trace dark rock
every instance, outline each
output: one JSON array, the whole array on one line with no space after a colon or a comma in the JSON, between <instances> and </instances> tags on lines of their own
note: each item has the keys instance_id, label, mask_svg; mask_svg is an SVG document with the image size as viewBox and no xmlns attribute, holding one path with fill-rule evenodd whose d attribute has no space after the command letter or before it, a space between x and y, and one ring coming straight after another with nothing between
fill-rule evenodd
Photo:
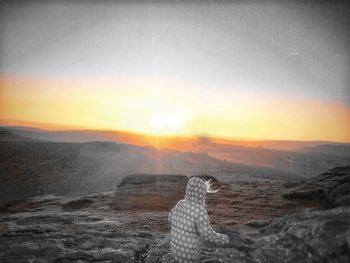
<instances>
[{"instance_id":1,"label":"dark rock","mask_svg":"<svg viewBox=\"0 0 350 263\"><path fill-rule=\"evenodd\" d=\"M6 233L8 230L8 225L4 223L0 223L0 234Z\"/></svg>"},{"instance_id":2,"label":"dark rock","mask_svg":"<svg viewBox=\"0 0 350 263\"><path fill-rule=\"evenodd\" d=\"M288 188L286 189L290 188L294 188L300 185L303 181L302 182L298 181L300 182L287 182L283 184L284 188Z\"/></svg>"},{"instance_id":3,"label":"dark rock","mask_svg":"<svg viewBox=\"0 0 350 263\"><path fill-rule=\"evenodd\" d=\"M264 227L271 223L271 221L269 220L262 220L258 221L248 221L246 224L247 226L255 228L259 228Z\"/></svg>"},{"instance_id":4,"label":"dark rock","mask_svg":"<svg viewBox=\"0 0 350 263\"><path fill-rule=\"evenodd\" d=\"M142 232L144 231L138 233L138 237L148 238L152 238L154 236L149 232Z\"/></svg>"},{"instance_id":5,"label":"dark rock","mask_svg":"<svg viewBox=\"0 0 350 263\"><path fill-rule=\"evenodd\" d=\"M115 253L115 254L112 258L112 263L130 263L134 262L134 260L132 256L130 256L130 254L123 252L117 252L119 253Z\"/></svg>"},{"instance_id":6,"label":"dark rock","mask_svg":"<svg viewBox=\"0 0 350 263\"><path fill-rule=\"evenodd\" d=\"M3 211L5 211L8 205L7 203L0 199L0 212Z\"/></svg>"},{"instance_id":7,"label":"dark rock","mask_svg":"<svg viewBox=\"0 0 350 263\"><path fill-rule=\"evenodd\" d=\"M221 223L222 225L231 226L237 225L238 223L236 220L232 220L228 219L230 220L225 220L221 221Z\"/></svg>"},{"instance_id":8,"label":"dark rock","mask_svg":"<svg viewBox=\"0 0 350 263\"><path fill-rule=\"evenodd\" d=\"M75 200L67 203L62 206L64 207L62 207L64 211L72 211L81 209L89 207L93 202L93 200L84 198L83 199Z\"/></svg>"},{"instance_id":9,"label":"dark rock","mask_svg":"<svg viewBox=\"0 0 350 263\"><path fill-rule=\"evenodd\" d=\"M132 174L134 175L129 175L123 178L121 182L118 186L120 188L131 187L133 186L143 184L141 185L154 184L162 184L177 183L182 184L187 183L188 179L188 177L183 175L165 175L145 174Z\"/></svg>"},{"instance_id":10,"label":"dark rock","mask_svg":"<svg viewBox=\"0 0 350 263\"><path fill-rule=\"evenodd\" d=\"M146 255L145 256L145 262L148 263L176 263L170 252L170 243L168 238L164 238L159 241L156 241L148 250Z\"/></svg>"},{"instance_id":11,"label":"dark rock","mask_svg":"<svg viewBox=\"0 0 350 263\"><path fill-rule=\"evenodd\" d=\"M173 207L180 199L183 199L185 193L185 189L188 181L188 177L181 175L161 175L139 174L134 175L129 175L123 179L116 192L115 198L111 205L112 208L116 210L139 211L167 211Z\"/></svg>"},{"instance_id":12,"label":"dark rock","mask_svg":"<svg viewBox=\"0 0 350 263\"><path fill-rule=\"evenodd\" d=\"M342 207L329 210L319 211L306 211L302 213L287 216L271 224L263 229L261 237L255 238L250 238L239 232L231 229L223 228L216 228L218 232L228 235L230 240L229 244L223 246L219 246L205 241L201 256L201 262L260 262L264 263L283 262L287 263L300 262L310 263L317 262L328 262L341 263L350 261L350 207ZM169 240L166 238L156 243L149 251L146 263L167 262L171 262L172 258L169 252Z\"/></svg>"},{"instance_id":13,"label":"dark rock","mask_svg":"<svg viewBox=\"0 0 350 263\"><path fill-rule=\"evenodd\" d=\"M299 199L314 200L322 203L326 205L337 206L346 205L350 205L350 166L346 166L344 167L339 167L329 170L329 171L307 181L296 187L285 192L282 196L288 199Z\"/></svg>"},{"instance_id":14,"label":"dark rock","mask_svg":"<svg viewBox=\"0 0 350 263\"><path fill-rule=\"evenodd\" d=\"M271 224L262 230L263 236L257 240L257 245L262 248L255 251L252 255L255 260L261 262L350 262L350 207L341 207L333 209L321 211L306 211L302 213L286 216L282 219Z\"/></svg>"},{"instance_id":15,"label":"dark rock","mask_svg":"<svg viewBox=\"0 0 350 263\"><path fill-rule=\"evenodd\" d=\"M21 201L17 201L15 202L11 202L7 203L7 205L5 211L10 212L24 212L32 209L33 208L33 204L31 202Z\"/></svg>"}]
</instances>

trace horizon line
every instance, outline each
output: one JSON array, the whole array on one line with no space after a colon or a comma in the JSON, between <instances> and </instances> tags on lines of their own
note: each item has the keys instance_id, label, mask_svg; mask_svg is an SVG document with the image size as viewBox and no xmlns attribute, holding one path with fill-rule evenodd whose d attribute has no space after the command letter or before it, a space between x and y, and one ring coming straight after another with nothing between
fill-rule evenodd
<instances>
[{"instance_id":1,"label":"horizon line","mask_svg":"<svg viewBox=\"0 0 350 263\"><path fill-rule=\"evenodd\" d=\"M147 137L156 137L166 139L172 139L176 138L181 139L192 139L197 140L202 138L205 139L222 141L233 142L270 142L268 141L277 142L320 142L350 144L350 141L321 140L319 139L304 140L279 138L274 139L260 138L244 138L224 137L220 136L194 135L190 136L182 135L162 135L146 133L135 131L118 130L114 129L106 128L98 128L68 124L54 123L41 122L22 120L4 119L0 119L0 127L19 128L31 128L38 129L46 131L86 131L109 132L113 132L122 133L130 135L140 136Z\"/></svg>"}]
</instances>

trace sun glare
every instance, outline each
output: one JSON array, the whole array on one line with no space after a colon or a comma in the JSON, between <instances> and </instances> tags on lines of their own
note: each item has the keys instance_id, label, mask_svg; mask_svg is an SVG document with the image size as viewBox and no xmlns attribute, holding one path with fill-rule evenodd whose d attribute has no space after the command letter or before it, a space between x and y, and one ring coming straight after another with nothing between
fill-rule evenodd
<instances>
[{"instance_id":1,"label":"sun glare","mask_svg":"<svg viewBox=\"0 0 350 263\"><path fill-rule=\"evenodd\" d=\"M168 114L170 115L156 113L152 115L149 119L149 125L152 130L156 130L158 132L168 133L172 133L177 131L184 126L184 119L181 115L175 114Z\"/></svg>"},{"instance_id":2,"label":"sun glare","mask_svg":"<svg viewBox=\"0 0 350 263\"><path fill-rule=\"evenodd\" d=\"M169 116L167 122L168 126L172 128L177 129L182 127L184 123L184 120L182 116L174 114L173 114Z\"/></svg>"},{"instance_id":3,"label":"sun glare","mask_svg":"<svg viewBox=\"0 0 350 263\"><path fill-rule=\"evenodd\" d=\"M164 116L160 114L156 114L152 115L149 121L150 127L153 129L160 129L164 126L165 122Z\"/></svg>"}]
</instances>

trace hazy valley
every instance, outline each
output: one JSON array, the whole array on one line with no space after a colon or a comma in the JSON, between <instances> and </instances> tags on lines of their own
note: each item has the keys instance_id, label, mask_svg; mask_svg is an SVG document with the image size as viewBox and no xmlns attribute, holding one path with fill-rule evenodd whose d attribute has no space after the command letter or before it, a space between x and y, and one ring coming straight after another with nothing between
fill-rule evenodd
<instances>
[{"instance_id":1,"label":"hazy valley","mask_svg":"<svg viewBox=\"0 0 350 263\"><path fill-rule=\"evenodd\" d=\"M224 181L247 181L266 180L297 181L317 175L334 167L350 164L349 145L328 145L314 146L297 150L280 150L222 144L206 142L187 142L186 147L182 143L182 151L176 150L126 144L121 137L118 143L105 141L89 141L93 139L99 140L106 139L102 134L95 133L95 137L84 137L85 132L55 132L32 129L8 128L4 127L0 133L0 172L1 180L0 193L3 200L13 201L40 194L55 194L72 195L92 193L114 189L122 178L130 174L172 174L197 175L206 174L215 176ZM78 139L89 142L77 142ZM56 139L53 142L47 139Z\"/></svg>"}]
</instances>

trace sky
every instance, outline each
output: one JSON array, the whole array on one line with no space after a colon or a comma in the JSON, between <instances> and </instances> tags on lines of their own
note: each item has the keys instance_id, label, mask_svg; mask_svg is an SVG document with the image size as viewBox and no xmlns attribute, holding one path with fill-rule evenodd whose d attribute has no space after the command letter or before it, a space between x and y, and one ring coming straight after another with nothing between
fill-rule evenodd
<instances>
[{"instance_id":1,"label":"sky","mask_svg":"<svg viewBox=\"0 0 350 263\"><path fill-rule=\"evenodd\" d=\"M194 136L213 136L226 138L259 139L327 140L350 142L349 44L349 5L339 1L225 1L85 1L1 1L0 9L0 119L45 123L96 129L109 129L159 135Z\"/></svg>"}]
</instances>

